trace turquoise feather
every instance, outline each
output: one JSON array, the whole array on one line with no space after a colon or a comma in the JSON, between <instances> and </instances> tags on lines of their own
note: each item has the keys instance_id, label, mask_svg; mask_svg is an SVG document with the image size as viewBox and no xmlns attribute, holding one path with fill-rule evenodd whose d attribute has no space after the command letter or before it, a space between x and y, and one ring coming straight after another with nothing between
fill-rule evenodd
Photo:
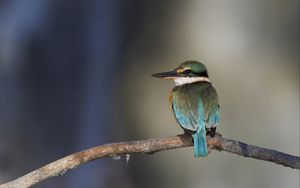
<instances>
[{"instance_id":1,"label":"turquoise feather","mask_svg":"<svg viewBox=\"0 0 300 188\"><path fill-rule=\"evenodd\" d=\"M206 132L205 128L201 129L200 127L193 135L194 145L194 157L198 158L199 157L206 157L208 155L208 151L206 137Z\"/></svg>"},{"instance_id":2,"label":"turquoise feather","mask_svg":"<svg viewBox=\"0 0 300 188\"><path fill-rule=\"evenodd\" d=\"M192 133L194 142L194 157L204 157L208 155L208 151L206 137L207 134L213 137L215 135L215 131L220 122L220 115L217 92L210 82L207 70L204 64L197 61L192 60L190 61L185 61L172 71L153 74L154 77L174 80L176 87L173 88L170 97L173 111L177 121L185 131L185 133Z\"/></svg>"},{"instance_id":3,"label":"turquoise feather","mask_svg":"<svg viewBox=\"0 0 300 188\"><path fill-rule=\"evenodd\" d=\"M206 137L206 128L216 127L220 121L220 115L218 101L218 97L216 91L209 82L196 82L194 83L181 85L175 87L172 91L172 106L176 119L183 129L193 132L194 148L194 157L205 157L208 155L208 151Z\"/></svg>"}]
</instances>

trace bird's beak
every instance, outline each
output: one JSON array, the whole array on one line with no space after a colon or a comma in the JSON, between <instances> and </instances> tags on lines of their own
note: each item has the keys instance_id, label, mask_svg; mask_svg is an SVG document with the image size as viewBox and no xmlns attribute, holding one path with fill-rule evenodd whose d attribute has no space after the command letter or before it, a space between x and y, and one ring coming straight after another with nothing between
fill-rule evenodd
<instances>
[{"instance_id":1,"label":"bird's beak","mask_svg":"<svg viewBox=\"0 0 300 188\"><path fill-rule=\"evenodd\" d=\"M181 74L178 74L175 70L173 71L164 72L160 73L153 74L151 75L158 78L167 79L171 79L171 80L176 78L181 76L179 75Z\"/></svg>"}]
</instances>

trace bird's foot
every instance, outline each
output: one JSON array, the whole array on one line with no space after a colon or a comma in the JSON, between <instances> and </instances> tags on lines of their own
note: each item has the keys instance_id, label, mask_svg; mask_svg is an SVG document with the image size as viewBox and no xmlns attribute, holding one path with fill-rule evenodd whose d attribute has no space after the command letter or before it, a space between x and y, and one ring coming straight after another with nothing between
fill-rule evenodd
<instances>
[{"instance_id":1,"label":"bird's foot","mask_svg":"<svg viewBox=\"0 0 300 188\"><path fill-rule=\"evenodd\" d=\"M212 137L213 138L216 134L216 127L209 127L211 128L206 128L206 133L207 137L209 134L211 138Z\"/></svg>"}]
</instances>

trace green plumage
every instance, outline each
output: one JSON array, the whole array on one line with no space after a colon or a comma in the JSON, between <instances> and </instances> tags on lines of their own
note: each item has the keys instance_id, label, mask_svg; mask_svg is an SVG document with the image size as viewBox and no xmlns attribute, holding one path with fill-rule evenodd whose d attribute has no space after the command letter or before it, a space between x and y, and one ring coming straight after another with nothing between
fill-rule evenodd
<instances>
[{"instance_id":1,"label":"green plumage","mask_svg":"<svg viewBox=\"0 0 300 188\"><path fill-rule=\"evenodd\" d=\"M208 155L208 152L206 138L206 129L215 128L219 124L220 118L218 99L217 91L212 87L211 83L205 82L196 82L194 83L181 85L174 88L172 92L173 96L172 107L176 118L182 128L187 131L193 132L194 144L194 153L195 157L204 157Z\"/></svg>"},{"instance_id":2,"label":"green plumage","mask_svg":"<svg viewBox=\"0 0 300 188\"><path fill-rule=\"evenodd\" d=\"M214 136L216 128L220 121L220 116L218 100L218 96L215 88L211 85L206 67L202 63L195 61L186 61L181 64L173 71L171 71L153 74L155 77L174 80L176 87L173 88L171 98L172 106L176 119L180 125L185 131L193 134L194 146L194 157L206 157L208 154L206 135Z\"/></svg>"},{"instance_id":3,"label":"green plumage","mask_svg":"<svg viewBox=\"0 0 300 188\"><path fill-rule=\"evenodd\" d=\"M199 98L202 101L204 109L204 120L206 124L206 128L214 127L218 125L219 121L219 117L214 117L219 115L219 111L218 96L216 91L214 87L210 83L206 82L194 82L196 83L187 84L179 86L174 87L172 91L173 98L173 102L176 102L177 106L180 110L183 115L190 118L190 123L192 124L186 125L180 125L185 129L192 131L196 131L198 127L199 120L200 114L198 113L199 103ZM174 111L174 105L173 108Z\"/></svg>"}]
</instances>

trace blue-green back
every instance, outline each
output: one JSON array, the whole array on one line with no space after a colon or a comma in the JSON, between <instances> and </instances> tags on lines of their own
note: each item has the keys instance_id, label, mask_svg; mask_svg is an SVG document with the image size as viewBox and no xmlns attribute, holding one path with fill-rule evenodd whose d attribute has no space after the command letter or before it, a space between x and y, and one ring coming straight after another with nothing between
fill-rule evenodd
<instances>
[{"instance_id":1,"label":"blue-green back","mask_svg":"<svg viewBox=\"0 0 300 188\"><path fill-rule=\"evenodd\" d=\"M218 100L218 96L216 90L212 87L211 83L205 82L195 82L195 83L178 86L175 87L172 92L172 105L175 116L180 125L186 130L195 131L199 128L201 128L204 126L207 128L218 126L220 120L220 116ZM206 125L202 125L202 121L204 124Z\"/></svg>"}]
</instances>

